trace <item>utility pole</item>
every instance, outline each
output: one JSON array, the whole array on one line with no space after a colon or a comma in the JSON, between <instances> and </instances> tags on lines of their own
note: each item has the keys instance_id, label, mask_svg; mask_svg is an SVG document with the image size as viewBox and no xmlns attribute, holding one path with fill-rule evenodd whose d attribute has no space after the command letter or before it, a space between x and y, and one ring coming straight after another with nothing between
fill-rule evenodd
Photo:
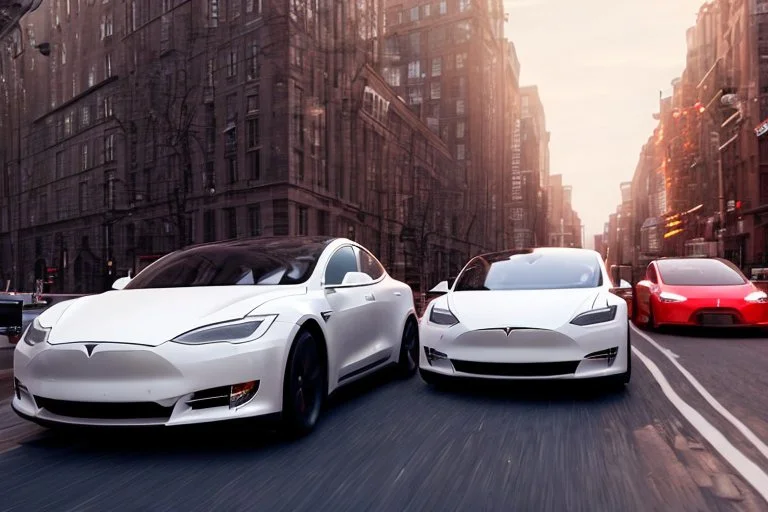
<instances>
[{"instance_id":1,"label":"utility pole","mask_svg":"<svg viewBox=\"0 0 768 512\"><path fill-rule=\"evenodd\" d=\"M722 161L722 154L720 134L718 131L712 131L710 135L713 148L716 154L718 189L719 227L718 232L717 249L718 257L724 257L724 236L726 219L725 210L724 179Z\"/></svg>"}]
</instances>

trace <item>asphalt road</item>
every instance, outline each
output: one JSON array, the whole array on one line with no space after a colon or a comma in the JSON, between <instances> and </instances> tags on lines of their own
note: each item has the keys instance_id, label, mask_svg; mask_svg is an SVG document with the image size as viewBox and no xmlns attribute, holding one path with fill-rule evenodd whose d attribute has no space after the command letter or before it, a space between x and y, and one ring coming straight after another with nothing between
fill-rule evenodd
<instances>
[{"instance_id":1,"label":"asphalt road","mask_svg":"<svg viewBox=\"0 0 768 512\"><path fill-rule=\"evenodd\" d=\"M29 511L181 510L358 511L442 510L631 511L765 511L768 505L746 481L768 471L768 459L700 394L672 360L676 361L732 413L740 418L764 442L768 442L768 398L765 371L768 360L768 339L708 338L652 333L654 345L640 334L633 334L633 343L640 354L633 357L633 381L623 393L607 393L589 386L528 384L500 387L472 386L465 389L433 390L417 377L403 382L381 374L335 397L318 429L310 437L291 443L272 433L248 425L177 430L94 433L53 433L36 430L28 440L10 442L0 457L0 510ZM757 472L727 462L703 434L700 420L687 420L642 362L649 358L677 394L742 453L756 463ZM0 414L0 442L9 413L6 400Z\"/></svg>"}]
</instances>

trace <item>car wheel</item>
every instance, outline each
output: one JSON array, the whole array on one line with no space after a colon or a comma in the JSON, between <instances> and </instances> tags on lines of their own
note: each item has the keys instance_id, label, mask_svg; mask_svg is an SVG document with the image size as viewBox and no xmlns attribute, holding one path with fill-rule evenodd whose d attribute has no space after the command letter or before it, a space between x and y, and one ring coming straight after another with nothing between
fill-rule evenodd
<instances>
[{"instance_id":1,"label":"car wheel","mask_svg":"<svg viewBox=\"0 0 768 512\"><path fill-rule=\"evenodd\" d=\"M311 332L304 330L299 333L290 351L286 367L282 417L284 426L288 434L294 437L301 437L312 431L318 421L327 392L327 379L326 362L321 350L321 344Z\"/></svg>"},{"instance_id":2,"label":"car wheel","mask_svg":"<svg viewBox=\"0 0 768 512\"><path fill-rule=\"evenodd\" d=\"M418 367L419 361L419 349L420 351L418 325L413 318L409 318L404 328L401 342L399 358L397 366L398 374L403 378L408 378L414 375Z\"/></svg>"},{"instance_id":3,"label":"car wheel","mask_svg":"<svg viewBox=\"0 0 768 512\"><path fill-rule=\"evenodd\" d=\"M609 377L611 387L618 391L622 391L631 380L632 366L632 354L630 336L629 325L628 327L626 344L627 350L627 368L625 372L621 374Z\"/></svg>"},{"instance_id":4,"label":"car wheel","mask_svg":"<svg viewBox=\"0 0 768 512\"><path fill-rule=\"evenodd\" d=\"M657 326L655 321L655 317L653 309L653 305L652 301L649 301L649 312L648 319L646 323L645 328L648 330L653 330L657 329Z\"/></svg>"}]
</instances>

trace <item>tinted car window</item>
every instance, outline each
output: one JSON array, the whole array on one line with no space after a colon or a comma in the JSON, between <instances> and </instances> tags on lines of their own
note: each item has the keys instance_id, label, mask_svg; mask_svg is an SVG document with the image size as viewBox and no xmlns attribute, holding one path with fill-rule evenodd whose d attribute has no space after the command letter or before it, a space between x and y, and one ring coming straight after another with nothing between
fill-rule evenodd
<instances>
[{"instance_id":1,"label":"tinted car window","mask_svg":"<svg viewBox=\"0 0 768 512\"><path fill-rule=\"evenodd\" d=\"M472 260L458 278L455 287L455 291L494 290L526 290L549 289L592 288L602 285L602 274L598 258L590 252L569 251L565 252L519 251L480 256Z\"/></svg>"},{"instance_id":2,"label":"tinted car window","mask_svg":"<svg viewBox=\"0 0 768 512\"><path fill-rule=\"evenodd\" d=\"M735 267L717 259L693 259L689 260L661 260L657 262L661 280L666 284L674 286L729 286L746 284L746 280L742 273Z\"/></svg>"},{"instance_id":3,"label":"tinted car window","mask_svg":"<svg viewBox=\"0 0 768 512\"><path fill-rule=\"evenodd\" d=\"M194 287L206 286L249 285L286 285L303 283L310 277L316 266L317 260L328 243L295 239L289 240L255 242L245 241L199 246L175 252L161 259L141 272L127 284L126 289Z\"/></svg>"},{"instance_id":4,"label":"tinted car window","mask_svg":"<svg viewBox=\"0 0 768 512\"><path fill-rule=\"evenodd\" d=\"M341 284L345 276L349 272L357 272L358 268L357 263L357 258L353 249L348 246L340 249L334 253L328 264L325 275L325 285L337 285Z\"/></svg>"},{"instance_id":5,"label":"tinted car window","mask_svg":"<svg viewBox=\"0 0 768 512\"><path fill-rule=\"evenodd\" d=\"M361 249L356 249L359 255L360 271L366 273L374 280L379 279L386 271L374 256L365 250Z\"/></svg>"}]
</instances>

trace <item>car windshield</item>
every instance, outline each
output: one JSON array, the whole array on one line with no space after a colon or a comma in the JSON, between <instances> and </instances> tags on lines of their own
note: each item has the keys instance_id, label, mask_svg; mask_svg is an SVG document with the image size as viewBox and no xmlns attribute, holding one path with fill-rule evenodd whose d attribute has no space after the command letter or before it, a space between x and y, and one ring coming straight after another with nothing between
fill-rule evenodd
<instances>
[{"instance_id":1,"label":"car windshield","mask_svg":"<svg viewBox=\"0 0 768 512\"><path fill-rule=\"evenodd\" d=\"M702 259L680 260L659 260L657 264L662 282L668 285L677 286L733 286L744 285L747 281L740 271L720 260L714 259Z\"/></svg>"},{"instance_id":2,"label":"car windshield","mask_svg":"<svg viewBox=\"0 0 768 512\"><path fill-rule=\"evenodd\" d=\"M503 290L570 289L577 288L593 288L602 285L602 273L598 258L595 254L585 251L515 251L482 256L473 259L458 277L454 291Z\"/></svg>"},{"instance_id":3,"label":"car windshield","mask_svg":"<svg viewBox=\"0 0 768 512\"><path fill-rule=\"evenodd\" d=\"M308 280L315 268L319 257L330 240L293 238L294 239L267 239L252 241L243 241L197 246L175 252L159 260L137 275L125 288L130 289L164 288L243 285L284 285L299 284Z\"/></svg>"}]
</instances>

